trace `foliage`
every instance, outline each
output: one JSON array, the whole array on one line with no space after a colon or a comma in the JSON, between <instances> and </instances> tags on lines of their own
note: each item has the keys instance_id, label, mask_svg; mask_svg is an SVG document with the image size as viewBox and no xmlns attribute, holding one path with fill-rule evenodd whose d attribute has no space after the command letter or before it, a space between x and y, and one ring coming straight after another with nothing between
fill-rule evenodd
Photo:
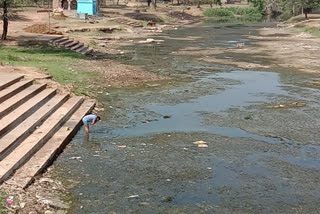
<instances>
[{"instance_id":1,"label":"foliage","mask_svg":"<svg viewBox=\"0 0 320 214\"><path fill-rule=\"evenodd\" d=\"M320 0L281 0L281 1L280 5L283 12L286 13L290 14L293 16L300 14L301 14L301 11L304 11L305 13L306 14L311 12L312 10L320 7Z\"/></svg>"},{"instance_id":2,"label":"foliage","mask_svg":"<svg viewBox=\"0 0 320 214\"><path fill-rule=\"evenodd\" d=\"M208 9L204 11L204 15L210 17L214 17L219 18L212 22L216 22L223 23L226 22L252 22L261 21L263 20L263 16L259 11L257 8L251 7L244 8L242 7L230 7L228 8L220 8Z\"/></svg>"},{"instance_id":3,"label":"foliage","mask_svg":"<svg viewBox=\"0 0 320 214\"><path fill-rule=\"evenodd\" d=\"M76 94L88 94L89 90L86 86L88 86L89 81L93 78L97 78L99 74L94 72L88 71L82 71L80 72L69 67L73 64L77 64L77 60L86 60L86 57L80 54L67 50L60 49L44 46L39 47L21 48L17 48L2 46L0 46L0 58L2 62L12 65L29 66L41 68L54 77L60 84L65 85L70 83L74 85L74 90Z\"/></svg>"},{"instance_id":4,"label":"foliage","mask_svg":"<svg viewBox=\"0 0 320 214\"><path fill-rule=\"evenodd\" d=\"M292 13L289 11L285 11L278 17L278 21L284 21L290 19L292 17Z\"/></svg>"},{"instance_id":5,"label":"foliage","mask_svg":"<svg viewBox=\"0 0 320 214\"><path fill-rule=\"evenodd\" d=\"M208 9L204 11L204 15L210 17L234 17L234 15L232 11L231 12L229 8L216 8L212 9Z\"/></svg>"},{"instance_id":6,"label":"foliage","mask_svg":"<svg viewBox=\"0 0 320 214\"><path fill-rule=\"evenodd\" d=\"M253 7L258 9L262 14L264 13L266 5L266 0L248 0Z\"/></svg>"},{"instance_id":7,"label":"foliage","mask_svg":"<svg viewBox=\"0 0 320 214\"><path fill-rule=\"evenodd\" d=\"M6 194L4 192L0 191L0 214L6 214L8 212L7 209L6 209L4 204L6 203Z\"/></svg>"},{"instance_id":8,"label":"foliage","mask_svg":"<svg viewBox=\"0 0 320 214\"><path fill-rule=\"evenodd\" d=\"M2 8L5 2L9 5L7 6L11 6L10 7L14 5L15 4L14 0L0 0L0 7Z\"/></svg>"}]
</instances>

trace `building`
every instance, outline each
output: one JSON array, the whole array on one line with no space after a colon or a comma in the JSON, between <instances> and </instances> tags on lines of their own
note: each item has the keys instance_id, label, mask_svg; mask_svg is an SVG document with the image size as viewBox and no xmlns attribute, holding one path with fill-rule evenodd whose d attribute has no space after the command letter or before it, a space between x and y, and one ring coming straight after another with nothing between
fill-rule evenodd
<instances>
[{"instance_id":1,"label":"building","mask_svg":"<svg viewBox=\"0 0 320 214\"><path fill-rule=\"evenodd\" d=\"M77 0L53 0L52 6L54 7L52 8L58 8L60 7L65 9L66 10L76 10L77 8ZM97 10L99 10L99 6L102 1L103 0L96 0Z\"/></svg>"}]
</instances>

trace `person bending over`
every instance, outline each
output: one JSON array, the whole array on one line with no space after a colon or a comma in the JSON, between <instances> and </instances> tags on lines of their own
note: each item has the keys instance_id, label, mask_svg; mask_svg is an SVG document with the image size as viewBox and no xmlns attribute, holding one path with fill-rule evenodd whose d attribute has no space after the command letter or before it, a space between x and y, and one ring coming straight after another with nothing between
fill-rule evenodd
<instances>
[{"instance_id":1,"label":"person bending over","mask_svg":"<svg viewBox=\"0 0 320 214\"><path fill-rule=\"evenodd\" d=\"M84 124L86 136L87 135L89 134L89 124L93 125L100 121L101 120L100 116L99 116L92 114L88 114L90 115L86 115L85 118L84 116L82 120Z\"/></svg>"}]
</instances>

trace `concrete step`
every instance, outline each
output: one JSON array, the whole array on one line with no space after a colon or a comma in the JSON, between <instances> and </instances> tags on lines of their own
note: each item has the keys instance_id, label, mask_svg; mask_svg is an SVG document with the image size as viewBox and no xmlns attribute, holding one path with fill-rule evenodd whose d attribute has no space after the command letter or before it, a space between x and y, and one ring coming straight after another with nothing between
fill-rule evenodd
<instances>
[{"instance_id":1,"label":"concrete step","mask_svg":"<svg viewBox=\"0 0 320 214\"><path fill-rule=\"evenodd\" d=\"M74 46L71 48L70 49L70 50L74 51L84 46L84 44L80 43L78 45Z\"/></svg>"},{"instance_id":2,"label":"concrete step","mask_svg":"<svg viewBox=\"0 0 320 214\"><path fill-rule=\"evenodd\" d=\"M88 50L88 47L84 46L80 48L75 50L76 52L80 53L84 52Z\"/></svg>"},{"instance_id":3,"label":"concrete step","mask_svg":"<svg viewBox=\"0 0 320 214\"><path fill-rule=\"evenodd\" d=\"M31 133L36 129L36 127L41 125L41 123L60 107L68 98L68 95L56 95L46 103L21 123L13 129L2 138L0 140L0 161L2 160L14 149Z\"/></svg>"},{"instance_id":4,"label":"concrete step","mask_svg":"<svg viewBox=\"0 0 320 214\"><path fill-rule=\"evenodd\" d=\"M56 89L45 89L36 96L30 99L26 102L10 113L3 117L0 121L0 139L13 127L20 123L41 106L45 103L56 93Z\"/></svg>"},{"instance_id":5,"label":"concrete step","mask_svg":"<svg viewBox=\"0 0 320 214\"><path fill-rule=\"evenodd\" d=\"M27 80L23 81L20 81L0 91L0 103L1 103L13 96L19 92L26 88L32 84L33 80Z\"/></svg>"},{"instance_id":6,"label":"concrete step","mask_svg":"<svg viewBox=\"0 0 320 214\"><path fill-rule=\"evenodd\" d=\"M19 188L25 188L33 182L35 177L40 173L53 162L56 157L64 148L78 130L82 123L81 119L94 108L95 103L92 101L85 101L75 113L71 117L48 141L38 152L36 152L30 160L15 172L15 174L5 183L7 183Z\"/></svg>"},{"instance_id":7,"label":"concrete step","mask_svg":"<svg viewBox=\"0 0 320 214\"><path fill-rule=\"evenodd\" d=\"M4 73L0 73L0 90L2 90L7 87L19 81L23 78L23 75L16 75Z\"/></svg>"},{"instance_id":8,"label":"concrete step","mask_svg":"<svg viewBox=\"0 0 320 214\"><path fill-rule=\"evenodd\" d=\"M47 84L42 84L40 85L33 85L28 87L14 96L8 99L0 104L0 119L5 115L9 113L14 109L21 105L21 104L25 102L36 94L45 89L46 85Z\"/></svg>"},{"instance_id":9,"label":"concrete step","mask_svg":"<svg viewBox=\"0 0 320 214\"><path fill-rule=\"evenodd\" d=\"M63 42L59 43L59 46L65 46L65 45L73 43L73 40L69 39L70 40L67 40Z\"/></svg>"},{"instance_id":10,"label":"concrete step","mask_svg":"<svg viewBox=\"0 0 320 214\"><path fill-rule=\"evenodd\" d=\"M51 42L64 38L63 36L55 36L55 37L50 39L50 43Z\"/></svg>"},{"instance_id":11,"label":"concrete step","mask_svg":"<svg viewBox=\"0 0 320 214\"><path fill-rule=\"evenodd\" d=\"M57 45L65 41L70 40L68 38L64 37L63 38L53 41L53 44L56 45Z\"/></svg>"},{"instance_id":12,"label":"concrete step","mask_svg":"<svg viewBox=\"0 0 320 214\"><path fill-rule=\"evenodd\" d=\"M93 48L87 47L88 48L80 52L81 54L85 55L89 54L94 50L92 49Z\"/></svg>"},{"instance_id":13,"label":"concrete step","mask_svg":"<svg viewBox=\"0 0 320 214\"><path fill-rule=\"evenodd\" d=\"M8 178L17 169L30 159L34 153L38 151L56 131L60 128L63 123L69 119L72 114L76 111L83 102L83 98L78 97L71 98L65 103L46 120L45 120L43 124L27 138L13 151L6 157L0 162L0 184Z\"/></svg>"},{"instance_id":14,"label":"concrete step","mask_svg":"<svg viewBox=\"0 0 320 214\"><path fill-rule=\"evenodd\" d=\"M80 43L78 42L80 41L75 41L69 44L65 45L65 48L70 48Z\"/></svg>"}]
</instances>

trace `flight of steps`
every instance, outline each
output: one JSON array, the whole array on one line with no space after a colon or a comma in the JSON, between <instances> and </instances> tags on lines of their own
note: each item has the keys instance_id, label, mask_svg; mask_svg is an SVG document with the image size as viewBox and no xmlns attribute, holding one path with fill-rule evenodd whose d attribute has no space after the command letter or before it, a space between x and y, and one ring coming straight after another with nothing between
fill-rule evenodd
<instances>
[{"instance_id":1,"label":"flight of steps","mask_svg":"<svg viewBox=\"0 0 320 214\"><path fill-rule=\"evenodd\" d=\"M80 126L82 117L92 110L95 104L93 101L86 101L81 97L71 97L67 94L57 94L55 89L47 88L45 84L36 84L31 80L24 79L23 76L4 73L0 73L0 184L5 182L21 188L27 187L33 180L35 176L43 171L54 159L75 134Z\"/></svg>"},{"instance_id":2,"label":"flight of steps","mask_svg":"<svg viewBox=\"0 0 320 214\"><path fill-rule=\"evenodd\" d=\"M55 36L51 37L46 37L51 39L48 39L48 43L54 46L61 48L65 48L79 53L87 56L91 55L94 51L93 49L83 43L80 42L68 37L64 36Z\"/></svg>"}]
</instances>

